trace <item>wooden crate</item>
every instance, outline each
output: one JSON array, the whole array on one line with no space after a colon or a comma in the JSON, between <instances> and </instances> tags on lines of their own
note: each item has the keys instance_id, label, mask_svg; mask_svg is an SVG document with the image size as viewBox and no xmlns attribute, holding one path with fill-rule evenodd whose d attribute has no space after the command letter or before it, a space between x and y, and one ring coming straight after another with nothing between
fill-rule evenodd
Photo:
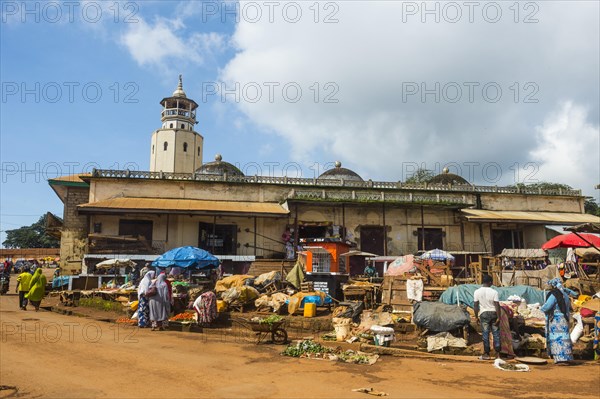
<instances>
[{"instance_id":1,"label":"wooden crate","mask_svg":"<svg viewBox=\"0 0 600 399\"><path fill-rule=\"evenodd\" d=\"M310 281L306 281L306 282L301 283L301 292L314 292L314 282Z\"/></svg>"},{"instance_id":2,"label":"wooden crate","mask_svg":"<svg viewBox=\"0 0 600 399\"><path fill-rule=\"evenodd\" d=\"M385 276L382 285L382 305L391 305L395 311L403 311L410 312L412 308L412 304L407 300L406 284L407 278L404 276Z\"/></svg>"}]
</instances>

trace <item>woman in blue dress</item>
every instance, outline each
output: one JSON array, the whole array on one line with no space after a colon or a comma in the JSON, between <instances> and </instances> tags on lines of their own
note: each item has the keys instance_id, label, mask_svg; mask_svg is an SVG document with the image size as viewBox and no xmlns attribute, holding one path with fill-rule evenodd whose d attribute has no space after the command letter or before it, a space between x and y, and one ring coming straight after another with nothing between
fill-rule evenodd
<instances>
[{"instance_id":1,"label":"woman in blue dress","mask_svg":"<svg viewBox=\"0 0 600 399\"><path fill-rule=\"evenodd\" d=\"M144 276L141 281L138 287L138 327L142 328L146 328L150 326L149 313L149 301L147 296L146 298L146 292L150 286L155 275L155 271L148 271Z\"/></svg>"},{"instance_id":2,"label":"woman in blue dress","mask_svg":"<svg viewBox=\"0 0 600 399\"><path fill-rule=\"evenodd\" d=\"M554 278L547 283L552 287L547 295L545 304L540 309L546 314L547 322L547 344L548 352L553 358L556 364L567 364L573 360L572 349L572 345L569 333L570 307L570 302L569 295L574 296L578 295L573 291L564 287L560 278Z\"/></svg>"}]
</instances>

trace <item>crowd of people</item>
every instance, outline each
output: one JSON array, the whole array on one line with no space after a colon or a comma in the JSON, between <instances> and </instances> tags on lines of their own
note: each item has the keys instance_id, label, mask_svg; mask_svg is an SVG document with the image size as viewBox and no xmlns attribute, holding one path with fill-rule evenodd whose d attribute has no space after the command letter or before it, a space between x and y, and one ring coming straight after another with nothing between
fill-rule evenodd
<instances>
[{"instance_id":1,"label":"crowd of people","mask_svg":"<svg viewBox=\"0 0 600 399\"><path fill-rule=\"evenodd\" d=\"M508 307L500 304L498 292L492 288L492 278L488 275L484 275L482 279L482 287L474 291L474 310L477 321L481 324L483 344L483 353L480 357L481 361L490 359L490 332L493 338L494 351L497 357L513 358L515 355L513 349L511 327L510 321L513 317L512 310ZM577 298L579 294L563 286L562 279L557 277L547 282L550 289L546 295L545 302L540 308L546 316L546 331L547 351L557 365L568 365L574 360L572 346L572 342L569 331L570 314L572 309L570 297Z\"/></svg>"}]
</instances>

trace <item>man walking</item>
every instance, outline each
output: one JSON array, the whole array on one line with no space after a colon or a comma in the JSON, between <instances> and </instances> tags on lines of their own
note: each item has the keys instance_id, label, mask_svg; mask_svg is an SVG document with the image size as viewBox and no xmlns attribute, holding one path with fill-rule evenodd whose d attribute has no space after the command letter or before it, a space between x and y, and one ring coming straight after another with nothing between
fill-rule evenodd
<instances>
[{"instance_id":1,"label":"man walking","mask_svg":"<svg viewBox=\"0 0 600 399\"><path fill-rule=\"evenodd\" d=\"M484 350L484 354L480 356L480 360L490 360L490 336L489 338L490 329L493 336L494 349L496 353L496 357L499 357L501 348L499 324L501 310L499 303L499 296L497 291L491 287L493 280L491 276L483 274L482 281L483 286L478 289L474 292L474 310L477 321L481 322Z\"/></svg>"},{"instance_id":2,"label":"man walking","mask_svg":"<svg viewBox=\"0 0 600 399\"><path fill-rule=\"evenodd\" d=\"M30 281L32 277L27 267L25 267L22 273L18 276L17 280L17 284L16 291L18 291L19 297L19 303L20 309L25 310L28 303L28 301L24 296L29 292L30 288Z\"/></svg>"}]
</instances>

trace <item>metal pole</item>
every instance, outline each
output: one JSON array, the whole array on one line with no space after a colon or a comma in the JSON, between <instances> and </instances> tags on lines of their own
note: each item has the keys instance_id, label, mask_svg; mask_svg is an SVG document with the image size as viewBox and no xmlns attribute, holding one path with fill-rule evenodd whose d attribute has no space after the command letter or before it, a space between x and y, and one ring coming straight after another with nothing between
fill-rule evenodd
<instances>
[{"instance_id":1,"label":"metal pole","mask_svg":"<svg viewBox=\"0 0 600 399\"><path fill-rule=\"evenodd\" d=\"M424 217L424 210L422 205L420 210L421 212L421 238L420 236L422 249L424 251L426 250L425 245L425 236Z\"/></svg>"},{"instance_id":2,"label":"metal pole","mask_svg":"<svg viewBox=\"0 0 600 399\"><path fill-rule=\"evenodd\" d=\"M257 219L255 215L254 217L254 254L256 257L257 253Z\"/></svg>"},{"instance_id":3,"label":"metal pole","mask_svg":"<svg viewBox=\"0 0 600 399\"><path fill-rule=\"evenodd\" d=\"M383 202L382 205L382 218L384 230L384 256L387 256L387 230L385 214L385 202Z\"/></svg>"}]
</instances>

